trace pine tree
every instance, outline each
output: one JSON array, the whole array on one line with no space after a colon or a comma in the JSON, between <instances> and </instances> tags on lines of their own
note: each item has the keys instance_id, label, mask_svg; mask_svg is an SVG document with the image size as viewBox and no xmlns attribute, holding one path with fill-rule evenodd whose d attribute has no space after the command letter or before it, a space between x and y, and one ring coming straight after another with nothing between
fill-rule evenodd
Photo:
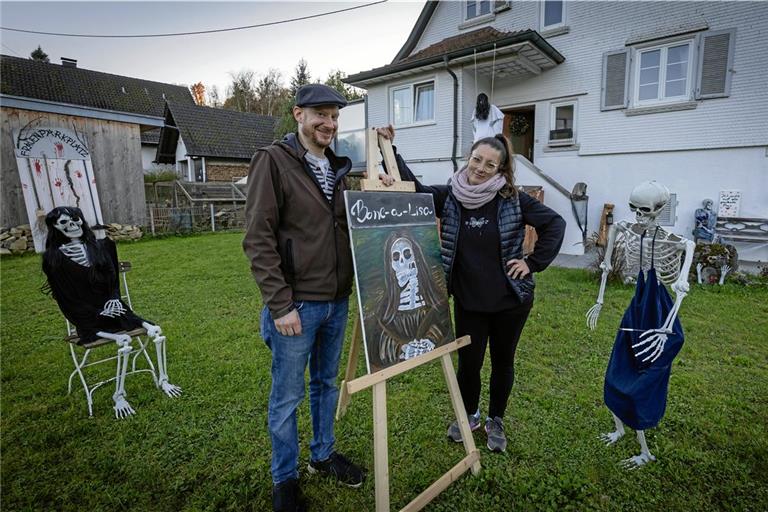
<instances>
[{"instance_id":1,"label":"pine tree","mask_svg":"<svg viewBox=\"0 0 768 512\"><path fill-rule=\"evenodd\" d=\"M32 52L31 52L30 57L32 60L50 63L48 55L42 49L40 45Z\"/></svg>"}]
</instances>

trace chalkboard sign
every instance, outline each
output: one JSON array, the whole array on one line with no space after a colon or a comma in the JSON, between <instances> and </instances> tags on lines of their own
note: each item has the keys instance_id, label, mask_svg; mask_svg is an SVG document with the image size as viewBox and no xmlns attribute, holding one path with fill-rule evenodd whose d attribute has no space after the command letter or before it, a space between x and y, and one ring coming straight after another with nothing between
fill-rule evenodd
<instances>
[{"instance_id":1,"label":"chalkboard sign","mask_svg":"<svg viewBox=\"0 0 768 512\"><path fill-rule=\"evenodd\" d=\"M431 194L345 191L345 201L356 275L357 293L361 315L363 336L368 372L372 373L424 354L455 339L451 324L445 279L440 258L440 246L433 200Z\"/></svg>"},{"instance_id":2,"label":"chalkboard sign","mask_svg":"<svg viewBox=\"0 0 768 512\"><path fill-rule=\"evenodd\" d=\"M718 217L724 218L733 217L738 217L739 215L741 196L741 191L737 190L721 190L719 194Z\"/></svg>"}]
</instances>

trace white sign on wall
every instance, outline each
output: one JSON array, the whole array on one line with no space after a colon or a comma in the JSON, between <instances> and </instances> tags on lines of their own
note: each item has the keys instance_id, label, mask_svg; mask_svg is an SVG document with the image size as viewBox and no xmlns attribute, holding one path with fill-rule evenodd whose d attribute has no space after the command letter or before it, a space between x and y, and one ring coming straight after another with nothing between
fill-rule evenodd
<instances>
[{"instance_id":1,"label":"white sign on wall","mask_svg":"<svg viewBox=\"0 0 768 512\"><path fill-rule=\"evenodd\" d=\"M718 217L722 217L726 218L731 217L738 217L740 208L741 194L741 190L721 190L719 194L718 213Z\"/></svg>"},{"instance_id":2,"label":"white sign on wall","mask_svg":"<svg viewBox=\"0 0 768 512\"><path fill-rule=\"evenodd\" d=\"M36 127L15 130L13 134L16 160L30 226L33 235L36 252L42 252L45 247L46 228L44 222L44 215L55 207L62 206L73 206L81 209L85 219L91 226L103 223L96 183L88 148L84 135L74 130L56 128ZM100 231L96 231L97 236L103 236Z\"/></svg>"}]
</instances>

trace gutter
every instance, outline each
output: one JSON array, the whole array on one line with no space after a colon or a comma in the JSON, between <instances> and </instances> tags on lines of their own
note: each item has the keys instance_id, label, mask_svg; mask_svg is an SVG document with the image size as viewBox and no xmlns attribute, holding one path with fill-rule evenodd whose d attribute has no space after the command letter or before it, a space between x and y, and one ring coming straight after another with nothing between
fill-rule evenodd
<instances>
[{"instance_id":1,"label":"gutter","mask_svg":"<svg viewBox=\"0 0 768 512\"><path fill-rule=\"evenodd\" d=\"M451 76L453 80L453 129L452 146L451 159L453 166L454 173L458 172L458 166L456 154L458 143L458 79L455 73L450 68L447 54L444 58L445 69Z\"/></svg>"}]
</instances>

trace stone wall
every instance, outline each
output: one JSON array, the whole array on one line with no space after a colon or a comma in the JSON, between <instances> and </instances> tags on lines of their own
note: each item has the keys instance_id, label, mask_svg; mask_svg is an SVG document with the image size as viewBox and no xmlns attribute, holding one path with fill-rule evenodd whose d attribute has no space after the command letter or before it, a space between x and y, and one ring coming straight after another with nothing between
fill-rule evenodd
<instances>
[{"instance_id":1,"label":"stone wall","mask_svg":"<svg viewBox=\"0 0 768 512\"><path fill-rule=\"evenodd\" d=\"M22 253L35 251L33 238L29 224L23 224L12 228L0 227L0 255L22 254ZM113 223L106 225L106 232L108 237L115 241L126 240L136 240L141 238L143 234L139 226L133 225L124 225Z\"/></svg>"},{"instance_id":2,"label":"stone wall","mask_svg":"<svg viewBox=\"0 0 768 512\"><path fill-rule=\"evenodd\" d=\"M206 163L206 171L207 181L212 182L232 182L234 178L241 178L248 175L249 166L248 163L244 163L240 164L236 163L212 163L210 164Z\"/></svg>"}]
</instances>

